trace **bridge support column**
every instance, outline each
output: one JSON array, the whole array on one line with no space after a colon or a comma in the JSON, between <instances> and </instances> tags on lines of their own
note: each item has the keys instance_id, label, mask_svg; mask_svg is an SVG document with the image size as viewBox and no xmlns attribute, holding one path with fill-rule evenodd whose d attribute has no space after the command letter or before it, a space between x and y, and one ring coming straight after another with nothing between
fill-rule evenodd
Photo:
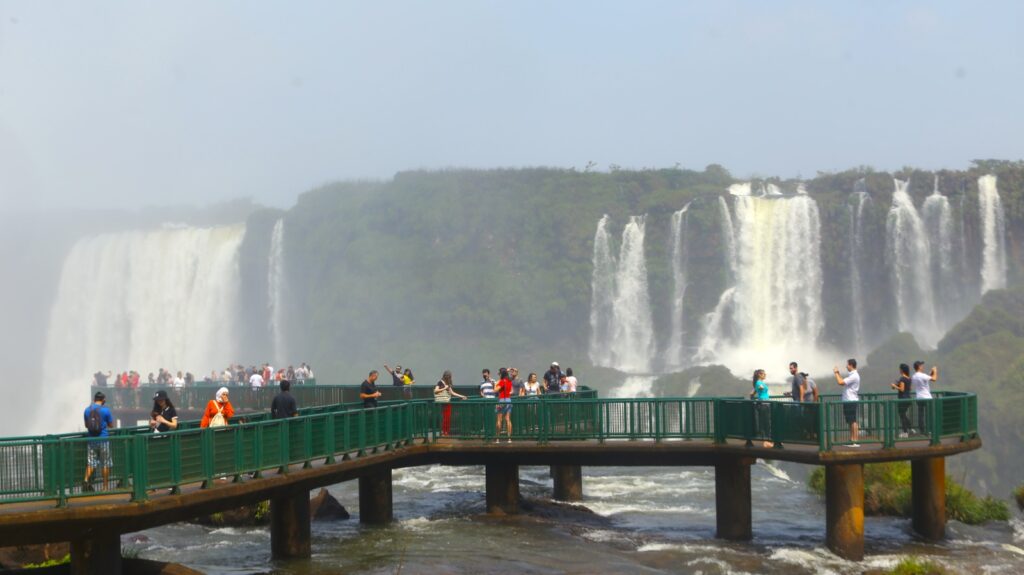
<instances>
[{"instance_id":1,"label":"bridge support column","mask_svg":"<svg viewBox=\"0 0 1024 575\"><path fill-rule=\"evenodd\" d=\"M359 477L359 491L360 523L374 525L383 525L392 521L393 517L392 482L392 469L386 470L365 476Z\"/></svg>"},{"instance_id":2,"label":"bridge support column","mask_svg":"<svg viewBox=\"0 0 1024 575\"><path fill-rule=\"evenodd\" d=\"M272 557L276 559L299 558L307 558L311 556L311 532L309 490L298 490L281 496L273 498L270 502L271 522L271 540Z\"/></svg>"},{"instance_id":3,"label":"bridge support column","mask_svg":"<svg viewBox=\"0 0 1024 575\"><path fill-rule=\"evenodd\" d=\"M826 542L829 549L842 558L855 561L862 561L864 553L864 491L863 464L843 464L825 466L826 482Z\"/></svg>"},{"instance_id":4,"label":"bridge support column","mask_svg":"<svg viewBox=\"0 0 1024 575\"><path fill-rule=\"evenodd\" d=\"M912 479L912 524L915 531L926 539L936 541L945 538L945 468L943 456L916 460L911 461Z\"/></svg>"},{"instance_id":5,"label":"bridge support column","mask_svg":"<svg viewBox=\"0 0 1024 575\"><path fill-rule=\"evenodd\" d=\"M517 514L519 510L519 474L518 465L502 463L486 464L486 502L487 512L491 514L508 515Z\"/></svg>"},{"instance_id":6,"label":"bridge support column","mask_svg":"<svg viewBox=\"0 0 1024 575\"><path fill-rule=\"evenodd\" d=\"M87 539L72 541L70 545L71 566L70 573L74 575L120 575L122 571L122 564L120 534L97 534Z\"/></svg>"},{"instance_id":7,"label":"bridge support column","mask_svg":"<svg viewBox=\"0 0 1024 575\"><path fill-rule=\"evenodd\" d=\"M716 537L723 539L744 541L752 539L751 482L751 464L736 461L717 464L715 470L716 526Z\"/></svg>"},{"instance_id":8,"label":"bridge support column","mask_svg":"<svg viewBox=\"0 0 1024 575\"><path fill-rule=\"evenodd\" d=\"M583 499L582 470L580 465L552 465L551 470L554 486L554 499L562 501L580 501Z\"/></svg>"}]
</instances>

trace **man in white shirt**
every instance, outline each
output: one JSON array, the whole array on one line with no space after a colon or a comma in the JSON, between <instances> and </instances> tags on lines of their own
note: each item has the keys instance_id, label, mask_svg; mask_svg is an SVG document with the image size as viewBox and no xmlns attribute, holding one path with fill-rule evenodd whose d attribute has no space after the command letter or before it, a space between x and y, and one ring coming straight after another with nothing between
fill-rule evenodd
<instances>
[{"instance_id":1,"label":"man in white shirt","mask_svg":"<svg viewBox=\"0 0 1024 575\"><path fill-rule=\"evenodd\" d=\"M250 384L253 389L261 388L264 384L264 379L259 372L254 372L249 379Z\"/></svg>"},{"instance_id":2,"label":"man in white shirt","mask_svg":"<svg viewBox=\"0 0 1024 575\"><path fill-rule=\"evenodd\" d=\"M860 376L857 370L857 360L852 358L847 361L848 374L844 379L840 374L839 367L834 367L834 375L838 384L843 387L842 399L843 405L843 411L845 420L850 426L851 447L860 447L857 443L859 432L857 420L857 407L856 403L859 399Z\"/></svg>"},{"instance_id":3,"label":"man in white shirt","mask_svg":"<svg viewBox=\"0 0 1024 575\"><path fill-rule=\"evenodd\" d=\"M932 382L937 381L938 377L938 368L933 366L930 373L924 373L924 367L925 363L919 360L914 362L913 366L915 371L911 378L911 388L914 394L915 399L928 400L933 399L930 388ZM918 417L918 432L927 434L926 427L926 423L927 403L923 402L917 403Z\"/></svg>"}]
</instances>

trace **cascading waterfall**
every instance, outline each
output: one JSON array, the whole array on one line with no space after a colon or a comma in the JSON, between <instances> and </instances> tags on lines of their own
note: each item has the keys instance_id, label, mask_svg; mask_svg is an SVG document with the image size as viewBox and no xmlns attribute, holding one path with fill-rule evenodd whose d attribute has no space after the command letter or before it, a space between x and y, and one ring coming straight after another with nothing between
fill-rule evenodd
<instances>
[{"instance_id":1,"label":"cascading waterfall","mask_svg":"<svg viewBox=\"0 0 1024 575\"><path fill-rule=\"evenodd\" d=\"M737 272L738 259L737 254L736 239L733 222L730 210L725 198L720 196L719 201L720 212L722 219L722 235L725 242L726 250L726 262L731 275L731 282L735 279Z\"/></svg>"},{"instance_id":2,"label":"cascading waterfall","mask_svg":"<svg viewBox=\"0 0 1024 575\"><path fill-rule=\"evenodd\" d=\"M52 307L43 370L47 391L45 408L48 412L37 417L40 433L81 429L81 418L68 416L83 409L93 372L135 370L144 374L162 367L174 370L206 370L222 367L236 358L237 327L240 316L239 250L246 230L242 225L208 228L174 228L98 235L80 240L71 249L64 262L55 302Z\"/></svg>"},{"instance_id":3,"label":"cascading waterfall","mask_svg":"<svg viewBox=\"0 0 1024 575\"><path fill-rule=\"evenodd\" d=\"M896 179L892 206L887 217L886 227L888 264L895 283L895 297L898 314L898 327L900 331L910 331L921 346L934 347L940 336L936 320L931 271L931 248L926 228L916 209L908 192L908 182Z\"/></svg>"},{"instance_id":4,"label":"cascading waterfall","mask_svg":"<svg viewBox=\"0 0 1024 575\"><path fill-rule=\"evenodd\" d=\"M865 188L864 180L859 180L855 187L856 204L850 206L850 221L849 256L851 295L851 307L855 349L857 354L861 354L866 351L864 306L863 299L863 282L860 270L860 256L864 253L863 220L865 206L870 202L871 198Z\"/></svg>"},{"instance_id":5,"label":"cascading waterfall","mask_svg":"<svg viewBox=\"0 0 1024 575\"><path fill-rule=\"evenodd\" d=\"M610 244L610 235L608 231L609 216L605 215L599 220L594 239L592 283L592 294L590 320L591 334L590 339L589 356L593 364L604 367L611 367L611 352L613 333L612 324L615 295L615 278L616 264Z\"/></svg>"},{"instance_id":6,"label":"cascading waterfall","mask_svg":"<svg viewBox=\"0 0 1024 575\"><path fill-rule=\"evenodd\" d=\"M993 289L1001 289L1006 287L1007 262L1006 247L1005 217L997 186L997 179L995 175L986 175L978 178L979 196L979 203L983 245L981 273L981 294Z\"/></svg>"},{"instance_id":7,"label":"cascading waterfall","mask_svg":"<svg viewBox=\"0 0 1024 575\"><path fill-rule=\"evenodd\" d=\"M614 343L611 350L612 367L630 373L648 373L654 348L653 321L648 289L648 280L644 246L646 216L632 216L623 231L615 283L615 295L612 312L613 339Z\"/></svg>"},{"instance_id":8,"label":"cascading waterfall","mask_svg":"<svg viewBox=\"0 0 1024 575\"><path fill-rule=\"evenodd\" d=\"M684 315L684 301L687 285L687 275L688 246L686 236L689 202L682 209L673 213L671 220L671 263L674 286L672 302L671 330L669 342L666 349L665 362L667 368L674 369L680 368L687 362L684 353L686 327Z\"/></svg>"},{"instance_id":9,"label":"cascading waterfall","mask_svg":"<svg viewBox=\"0 0 1024 575\"><path fill-rule=\"evenodd\" d=\"M273 343L273 356L278 365L285 365L288 361L288 353L286 348L284 307L287 277L284 264L284 222L282 218L277 220L272 230L270 249L268 259L268 288L269 328Z\"/></svg>"},{"instance_id":10,"label":"cascading waterfall","mask_svg":"<svg viewBox=\"0 0 1024 575\"><path fill-rule=\"evenodd\" d=\"M693 360L698 363L706 363L715 359L719 351L726 343L726 337L723 332L724 320L732 307L736 290L735 285L726 289L721 295L714 309L705 316L703 322L703 332L700 344Z\"/></svg>"},{"instance_id":11,"label":"cascading waterfall","mask_svg":"<svg viewBox=\"0 0 1024 575\"><path fill-rule=\"evenodd\" d=\"M952 212L948 198L939 192L938 177L936 175L934 191L925 201L922 207L922 216L928 235L931 239L931 261L934 301L944 303L935 312L938 325L943 332L959 317L959 308L960 298L957 289L959 282L954 264Z\"/></svg>"},{"instance_id":12,"label":"cascading waterfall","mask_svg":"<svg viewBox=\"0 0 1024 575\"><path fill-rule=\"evenodd\" d=\"M781 346L791 349L813 348L824 325L821 302L823 280L820 255L820 224L817 203L807 195L783 199L766 199L739 196L735 199L737 228L737 279L733 323L739 347L745 349L769 349Z\"/></svg>"}]
</instances>

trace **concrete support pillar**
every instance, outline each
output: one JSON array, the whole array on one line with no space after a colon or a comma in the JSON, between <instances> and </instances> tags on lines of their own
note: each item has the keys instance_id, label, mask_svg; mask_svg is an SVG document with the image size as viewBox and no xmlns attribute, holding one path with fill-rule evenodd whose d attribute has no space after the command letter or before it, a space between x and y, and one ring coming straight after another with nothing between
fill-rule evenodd
<instances>
[{"instance_id":1,"label":"concrete support pillar","mask_svg":"<svg viewBox=\"0 0 1024 575\"><path fill-rule=\"evenodd\" d=\"M911 461L912 475L912 524L915 531L926 539L935 541L945 538L946 505L945 498L945 468L943 456Z\"/></svg>"},{"instance_id":2,"label":"concrete support pillar","mask_svg":"<svg viewBox=\"0 0 1024 575\"><path fill-rule=\"evenodd\" d=\"M493 514L517 514L519 510L519 474L518 465L501 463L502 464L486 464L486 500L487 512Z\"/></svg>"},{"instance_id":3,"label":"concrete support pillar","mask_svg":"<svg viewBox=\"0 0 1024 575\"><path fill-rule=\"evenodd\" d=\"M716 529L716 537L723 539L744 541L752 539L751 482L751 465L739 462L718 463L715 467Z\"/></svg>"},{"instance_id":4,"label":"concrete support pillar","mask_svg":"<svg viewBox=\"0 0 1024 575\"><path fill-rule=\"evenodd\" d=\"M359 478L359 492L360 522L364 524L377 525L383 525L392 521L393 517L392 482L392 473L391 468L377 473L363 476Z\"/></svg>"},{"instance_id":5,"label":"concrete support pillar","mask_svg":"<svg viewBox=\"0 0 1024 575\"><path fill-rule=\"evenodd\" d=\"M583 500L582 468L578 465L552 465L551 470L554 486L554 499L562 501L567 501L574 502Z\"/></svg>"},{"instance_id":6,"label":"concrete support pillar","mask_svg":"<svg viewBox=\"0 0 1024 575\"><path fill-rule=\"evenodd\" d=\"M311 557L311 527L309 494L308 490L298 490L270 500L271 523L271 540L272 555L273 559L306 558Z\"/></svg>"},{"instance_id":7,"label":"concrete support pillar","mask_svg":"<svg viewBox=\"0 0 1024 575\"><path fill-rule=\"evenodd\" d=\"M826 465L826 541L829 549L846 560L861 561L864 555L864 491L863 464Z\"/></svg>"},{"instance_id":8,"label":"concrete support pillar","mask_svg":"<svg viewBox=\"0 0 1024 575\"><path fill-rule=\"evenodd\" d=\"M70 573L74 575L120 575L122 571L121 544L119 534L97 534L87 539L72 541L70 545L71 566Z\"/></svg>"}]
</instances>

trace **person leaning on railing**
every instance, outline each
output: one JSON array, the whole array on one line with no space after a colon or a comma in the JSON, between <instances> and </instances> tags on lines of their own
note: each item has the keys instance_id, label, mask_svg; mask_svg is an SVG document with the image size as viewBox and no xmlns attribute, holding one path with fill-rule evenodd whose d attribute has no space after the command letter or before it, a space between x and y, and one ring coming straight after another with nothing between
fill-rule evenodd
<instances>
[{"instance_id":1,"label":"person leaning on railing","mask_svg":"<svg viewBox=\"0 0 1024 575\"><path fill-rule=\"evenodd\" d=\"M443 405L442 410L442 437L450 436L451 410L450 402L453 396L464 400L469 398L456 392L453 387L452 380L452 374L450 370L446 370L443 374L441 379L437 383L433 391L435 402Z\"/></svg>"}]
</instances>

